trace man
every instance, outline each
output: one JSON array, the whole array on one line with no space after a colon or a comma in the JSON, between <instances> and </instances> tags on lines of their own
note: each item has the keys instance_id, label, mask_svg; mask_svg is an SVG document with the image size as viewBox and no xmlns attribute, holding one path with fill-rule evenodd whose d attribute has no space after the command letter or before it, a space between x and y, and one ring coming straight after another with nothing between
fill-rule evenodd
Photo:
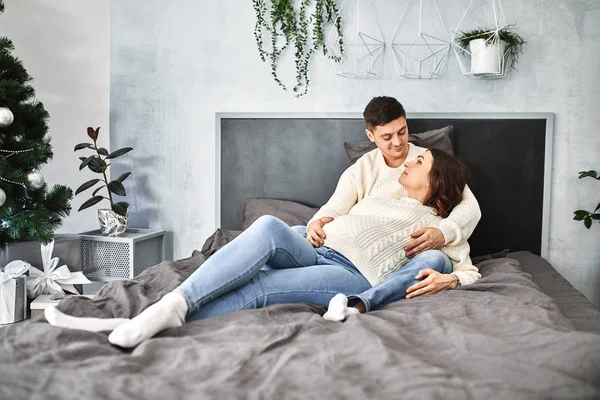
<instances>
[{"instance_id":1,"label":"man","mask_svg":"<svg viewBox=\"0 0 600 400\"><path fill-rule=\"evenodd\" d=\"M306 237L314 247L321 247L326 237L323 226L339 216L346 215L357 202L369 195L400 197L407 196L406 191L396 183L398 179L405 169L405 163L413 160L426 149L408 143L408 129L405 110L395 98L383 96L373 98L366 107L363 114L366 125L366 135L378 148L364 155L359 161L344 172L340 178L337 188L329 200L313 217L307 224ZM479 206L472 192L466 187L464 193L463 200L438 227L426 227L418 230L410 236L414 239L404 248L406 256L412 259L403 268L410 267L426 258L424 252L439 249L446 245L456 245L466 241L481 217ZM433 294L440 290L460 286L462 278L460 274L442 274L432 269L426 268L419 271L418 278L425 278L406 290L408 298L424 294ZM383 157L384 163L375 163L376 157ZM465 283L469 283L469 279L465 277Z\"/></svg>"}]
</instances>

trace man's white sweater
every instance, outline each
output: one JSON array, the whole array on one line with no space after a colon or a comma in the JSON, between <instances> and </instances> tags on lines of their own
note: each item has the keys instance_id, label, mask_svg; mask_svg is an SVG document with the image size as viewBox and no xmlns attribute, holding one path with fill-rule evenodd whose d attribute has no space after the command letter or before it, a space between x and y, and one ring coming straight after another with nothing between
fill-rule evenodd
<instances>
[{"instance_id":1,"label":"man's white sweater","mask_svg":"<svg viewBox=\"0 0 600 400\"><path fill-rule=\"evenodd\" d=\"M333 217L334 221L327 224L323 228L327 236L324 245L338 251L351 261L373 286L382 281L385 277L409 261L404 252L404 246L412 240L410 235L422 227L435 226L443 233L446 244L441 250L452 260L454 273L463 285L475 282L480 276L477 268L473 266L469 257L469 246L465 239L470 236L481 216L478 203L469 188L465 188L462 201L447 218L443 219L437 215L434 209L424 206L417 200L408 197L407 191L398 183L398 179L404 170L404 166L393 168L388 167L380 150L376 149L364 155L343 173L331 198L313 217L308 224L321 217ZM427 149L410 144L406 161L411 161Z\"/></svg>"}]
</instances>

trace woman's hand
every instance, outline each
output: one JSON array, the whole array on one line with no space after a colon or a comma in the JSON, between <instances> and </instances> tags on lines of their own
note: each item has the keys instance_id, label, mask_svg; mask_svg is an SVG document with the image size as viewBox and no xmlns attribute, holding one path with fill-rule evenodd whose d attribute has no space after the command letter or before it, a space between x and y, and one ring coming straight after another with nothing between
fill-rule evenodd
<instances>
[{"instance_id":1,"label":"woman's hand","mask_svg":"<svg viewBox=\"0 0 600 400\"><path fill-rule=\"evenodd\" d=\"M442 274L439 272L432 269L420 270L415 279L417 280L426 277L425 279L409 287L406 291L406 299L408 299L422 295L434 294L440 291L455 288L458 284L458 277L453 274Z\"/></svg>"},{"instance_id":2,"label":"woman's hand","mask_svg":"<svg viewBox=\"0 0 600 400\"><path fill-rule=\"evenodd\" d=\"M324 240L326 239L326 235L322 229L325 224L333 221L334 217L323 217L317 220L316 220L309 225L307 231L307 238L309 242L313 245L313 247L317 248L324 244Z\"/></svg>"}]
</instances>

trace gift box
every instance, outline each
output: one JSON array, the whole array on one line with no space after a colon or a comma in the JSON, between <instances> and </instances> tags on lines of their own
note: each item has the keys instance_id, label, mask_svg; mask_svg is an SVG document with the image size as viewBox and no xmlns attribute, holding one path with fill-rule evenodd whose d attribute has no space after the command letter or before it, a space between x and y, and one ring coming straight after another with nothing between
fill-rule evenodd
<instances>
[{"instance_id":1,"label":"gift box","mask_svg":"<svg viewBox=\"0 0 600 400\"><path fill-rule=\"evenodd\" d=\"M4 249L0 249L0 267L5 265L14 260L22 260L27 262L40 271L44 270L40 243L33 241L25 241L21 242L15 242L7 243ZM67 265L70 271L74 272L82 270L82 238L76 235L56 235L54 241L55 241L52 256L59 258L59 265ZM82 292L82 285L74 285L80 294Z\"/></svg>"},{"instance_id":2,"label":"gift box","mask_svg":"<svg viewBox=\"0 0 600 400\"><path fill-rule=\"evenodd\" d=\"M22 275L26 270L18 274L22 276L13 277L17 274L13 274L8 271L2 271L0 277L0 325L18 322L27 318L27 295L26 276Z\"/></svg>"},{"instance_id":3,"label":"gift box","mask_svg":"<svg viewBox=\"0 0 600 400\"><path fill-rule=\"evenodd\" d=\"M43 264L41 252L40 243L33 241L25 241L21 242L12 242L6 244L4 249L0 250L0 266L3 266L14 260L21 260L26 261L35 268L43 271ZM76 235L56 235L53 253L53 257L58 257L60 265L67 265L72 272L81 271L82 261L82 238Z\"/></svg>"}]
</instances>

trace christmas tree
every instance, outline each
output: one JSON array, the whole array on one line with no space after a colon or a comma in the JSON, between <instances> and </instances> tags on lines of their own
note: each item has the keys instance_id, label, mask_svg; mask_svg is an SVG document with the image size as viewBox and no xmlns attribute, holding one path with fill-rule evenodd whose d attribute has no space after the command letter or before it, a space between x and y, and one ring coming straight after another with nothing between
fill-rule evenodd
<instances>
[{"instance_id":1,"label":"christmas tree","mask_svg":"<svg viewBox=\"0 0 600 400\"><path fill-rule=\"evenodd\" d=\"M7 37L0 37L0 247L4 247L5 243L24 240L32 240L46 243L52 240L54 231L61 225L62 219L68 215L71 209L70 202L73 196L72 190L65 186L56 185L49 191L39 168L50 161L53 157L47 123L49 116L42 103L36 100L34 89L30 84L32 80L18 58L10 53L15 49L12 43ZM4 11L3 0L0 0L0 14Z\"/></svg>"}]
</instances>

